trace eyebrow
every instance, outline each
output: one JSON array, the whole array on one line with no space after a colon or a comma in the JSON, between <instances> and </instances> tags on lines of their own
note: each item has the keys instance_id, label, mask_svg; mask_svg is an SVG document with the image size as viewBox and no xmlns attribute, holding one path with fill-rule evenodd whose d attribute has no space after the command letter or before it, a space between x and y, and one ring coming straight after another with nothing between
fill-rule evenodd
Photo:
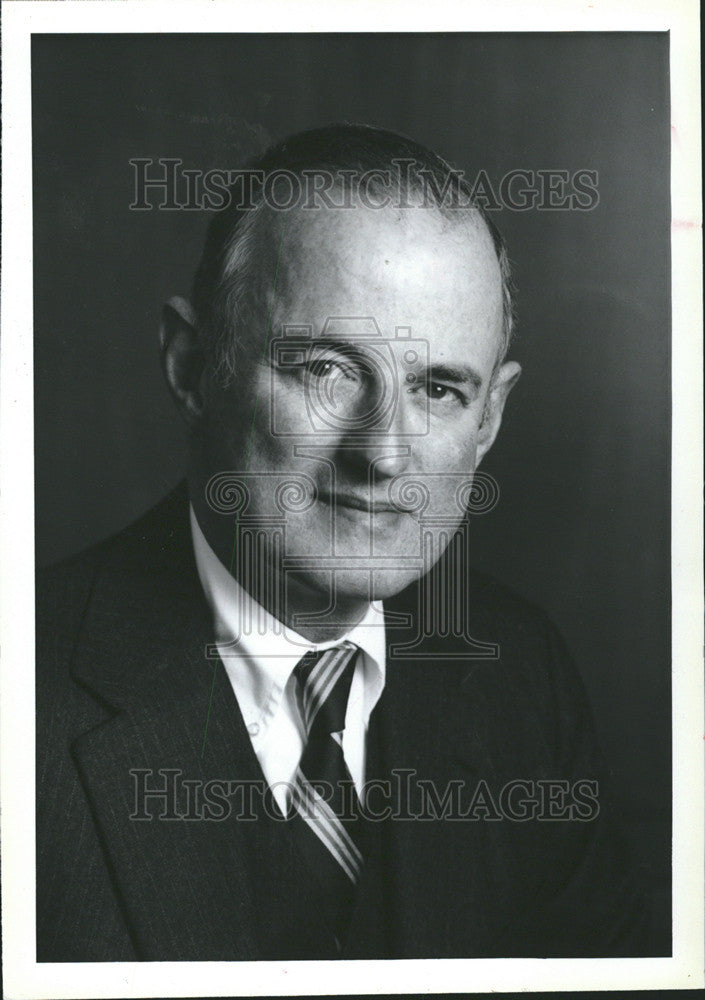
<instances>
[{"instance_id":1,"label":"eyebrow","mask_svg":"<svg viewBox=\"0 0 705 1000\"><path fill-rule=\"evenodd\" d=\"M478 392L482 386L482 377L470 366L465 364L433 363L424 367L424 377L430 380L436 380L458 385L470 385ZM365 357L365 338L354 342L338 340L331 338L322 338L308 341L310 348L327 349L348 357ZM376 339L370 338L374 344Z\"/></svg>"},{"instance_id":2,"label":"eyebrow","mask_svg":"<svg viewBox=\"0 0 705 1000\"><path fill-rule=\"evenodd\" d=\"M426 369L426 377L432 380L436 380L461 385L471 384L478 392L482 385L482 378L473 368L467 365L456 365L444 363L432 364Z\"/></svg>"},{"instance_id":3,"label":"eyebrow","mask_svg":"<svg viewBox=\"0 0 705 1000\"><path fill-rule=\"evenodd\" d=\"M338 340L330 337L304 341L310 349L328 349L343 356L350 357L364 356L364 350L365 342L363 338L358 342L353 342ZM374 343L374 338L370 338Z\"/></svg>"}]
</instances>

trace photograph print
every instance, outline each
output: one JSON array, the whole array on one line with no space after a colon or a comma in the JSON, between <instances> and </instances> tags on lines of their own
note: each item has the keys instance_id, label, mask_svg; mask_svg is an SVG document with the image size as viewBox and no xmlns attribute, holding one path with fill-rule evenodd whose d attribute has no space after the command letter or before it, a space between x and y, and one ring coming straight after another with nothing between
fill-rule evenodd
<instances>
[{"instance_id":1,"label":"photograph print","mask_svg":"<svg viewBox=\"0 0 705 1000\"><path fill-rule=\"evenodd\" d=\"M36 959L39 963L472 958L627 958L671 955L670 198L669 36L666 32L305 34L35 34L32 39L36 613Z\"/></svg>"}]
</instances>

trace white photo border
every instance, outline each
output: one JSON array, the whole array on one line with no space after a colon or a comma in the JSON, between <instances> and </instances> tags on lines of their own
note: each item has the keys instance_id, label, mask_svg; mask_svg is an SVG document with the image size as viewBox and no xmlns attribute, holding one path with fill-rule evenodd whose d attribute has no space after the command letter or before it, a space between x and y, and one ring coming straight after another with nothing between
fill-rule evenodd
<instances>
[{"instance_id":1,"label":"white photo border","mask_svg":"<svg viewBox=\"0 0 705 1000\"><path fill-rule=\"evenodd\" d=\"M702 379L702 212L700 170L699 10L695 0L595 0L589 4L563 0L458 3L420 0L358 0L353 7L340 0L261 0L255 5L216 0L69 0L59 3L19 0L2 5L2 142L3 158L0 443L1 662L3 947L5 994L15 1000L52 998L319 995L664 989L703 987L703 762ZM673 957L638 959L466 959L333 962L35 963L34 675L34 521L32 311L31 33L159 33L166 24L170 33L237 32L306 32L399 31L401 11L405 32L430 31L535 31L669 31L671 51L672 163L672 379L673 791Z\"/></svg>"}]
</instances>

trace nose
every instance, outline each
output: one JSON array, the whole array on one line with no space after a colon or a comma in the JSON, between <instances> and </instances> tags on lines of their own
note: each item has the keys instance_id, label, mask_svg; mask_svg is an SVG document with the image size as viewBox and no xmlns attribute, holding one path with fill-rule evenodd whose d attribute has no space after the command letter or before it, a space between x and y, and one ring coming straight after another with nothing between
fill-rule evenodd
<instances>
[{"instance_id":1,"label":"nose","mask_svg":"<svg viewBox=\"0 0 705 1000\"><path fill-rule=\"evenodd\" d=\"M410 446L408 441L402 441L394 442L387 439L384 443L380 442L368 448L368 465L371 480L380 480L389 479L402 473L408 468L410 459Z\"/></svg>"},{"instance_id":2,"label":"nose","mask_svg":"<svg viewBox=\"0 0 705 1000\"><path fill-rule=\"evenodd\" d=\"M361 427L344 441L344 449L347 462L356 466L359 475L362 471L370 482L389 479L406 471L410 464L412 453L412 440L409 423L405 412L403 394L399 392L394 400L394 405L385 412L381 411L377 420L365 420L364 429Z\"/></svg>"}]
</instances>

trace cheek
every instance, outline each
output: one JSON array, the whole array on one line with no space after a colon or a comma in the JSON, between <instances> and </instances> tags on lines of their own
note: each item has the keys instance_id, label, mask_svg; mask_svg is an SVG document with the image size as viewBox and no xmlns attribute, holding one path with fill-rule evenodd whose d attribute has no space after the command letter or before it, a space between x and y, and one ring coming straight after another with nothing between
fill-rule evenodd
<instances>
[{"instance_id":1,"label":"cheek","mask_svg":"<svg viewBox=\"0 0 705 1000\"><path fill-rule=\"evenodd\" d=\"M478 440L478 420L465 420L459 419L453 423L448 422L441 426L431 427L431 433L419 440L417 452L419 471L444 471L462 474L472 473L475 469Z\"/></svg>"},{"instance_id":2,"label":"cheek","mask_svg":"<svg viewBox=\"0 0 705 1000\"><path fill-rule=\"evenodd\" d=\"M438 517L459 522L464 514L471 488L476 465L477 439L477 425L468 423L462 426L458 423L453 429L447 429L445 433L429 435L415 455L414 465L407 470L410 480L418 479L428 493L428 505L424 511L424 516L431 519Z\"/></svg>"},{"instance_id":3,"label":"cheek","mask_svg":"<svg viewBox=\"0 0 705 1000\"><path fill-rule=\"evenodd\" d=\"M265 415L268 415L267 425L272 436L291 436L308 437L315 433L315 425L312 418L316 411L317 394L307 390L301 382L293 378L277 378L276 373L271 373L271 383L262 381L258 397L257 414L258 424L265 424Z\"/></svg>"},{"instance_id":4,"label":"cheek","mask_svg":"<svg viewBox=\"0 0 705 1000\"><path fill-rule=\"evenodd\" d=\"M252 427L254 408L252 400L243 392L238 392L230 388L214 394L210 401L205 429L205 436L209 454L219 459L220 463L234 463L228 467L239 468L246 449Z\"/></svg>"},{"instance_id":5,"label":"cheek","mask_svg":"<svg viewBox=\"0 0 705 1000\"><path fill-rule=\"evenodd\" d=\"M289 439L285 434L286 424L280 423L279 433L273 423L268 378L264 376L253 385L225 391L214 401L210 411L206 433L209 453L221 466L241 470L271 467L286 461L286 456L290 454Z\"/></svg>"}]
</instances>

